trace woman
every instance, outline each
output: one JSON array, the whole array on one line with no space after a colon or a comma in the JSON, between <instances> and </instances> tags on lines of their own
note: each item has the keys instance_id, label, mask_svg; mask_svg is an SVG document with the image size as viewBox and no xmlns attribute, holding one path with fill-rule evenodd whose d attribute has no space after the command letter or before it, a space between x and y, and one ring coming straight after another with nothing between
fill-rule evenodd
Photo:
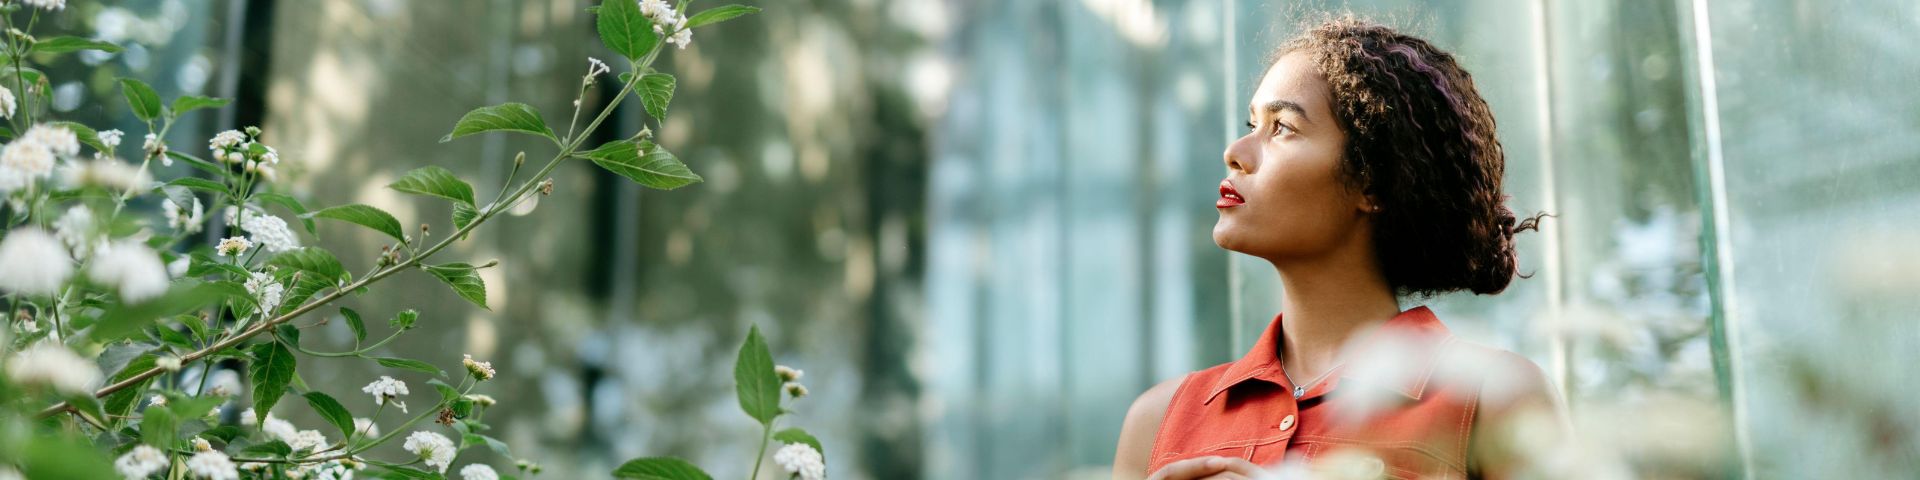
<instances>
[{"instance_id":1,"label":"woman","mask_svg":"<svg viewBox=\"0 0 1920 480\"><path fill-rule=\"evenodd\" d=\"M1279 272L1285 292L1283 310L1244 358L1154 386L1137 399L1126 417L1115 461L1117 478L1249 478L1266 473L1330 470L1370 478L1503 478L1526 468L1524 450L1563 432L1551 388L1539 368L1520 355L1460 342L1424 306L1403 310L1397 300L1465 290L1480 294L1500 293L1515 276L1514 233L1536 227L1539 216L1517 223L1501 190L1504 159L1490 110L1453 56L1419 38L1349 17L1322 22L1280 48L1251 98L1249 132L1227 147L1213 238L1222 247L1268 260ZM1527 442L1510 442L1510 431L1526 435Z\"/></svg>"}]
</instances>

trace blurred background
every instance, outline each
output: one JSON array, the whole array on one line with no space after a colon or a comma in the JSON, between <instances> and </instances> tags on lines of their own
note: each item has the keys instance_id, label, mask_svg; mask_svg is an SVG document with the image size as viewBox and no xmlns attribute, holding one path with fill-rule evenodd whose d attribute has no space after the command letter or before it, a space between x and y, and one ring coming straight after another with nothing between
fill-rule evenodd
<instances>
[{"instance_id":1,"label":"blurred background","mask_svg":"<svg viewBox=\"0 0 1920 480\"><path fill-rule=\"evenodd\" d=\"M426 276L404 276L349 305L376 319L416 306L424 328L392 347L455 369L459 352L495 361L496 434L555 478L596 478L635 455L681 454L723 478L746 475L759 427L737 409L729 367L749 324L766 330L778 362L804 369L811 392L790 422L821 437L835 478L1105 478L1126 406L1149 385L1241 356L1285 296L1265 262L1220 251L1209 239L1222 146L1241 133L1245 103L1270 51L1315 13L1350 9L1431 39L1463 59L1499 118L1513 209L1554 213L1543 232L1522 236L1521 270L1534 273L1497 297L1449 296L1428 301L1462 337L1522 352L1550 371L1589 444L1574 470L1606 478L1911 478L1920 468L1920 375L1907 366L1920 343L1920 131L1920 4L1907 0L1459 0L1449 1L1055 0L790 0L755 3L766 12L702 30L689 48L662 55L680 86L659 138L707 181L675 192L649 191L582 163L557 170L554 195L457 245L451 256L505 262L483 272L494 310L478 311ZM58 116L139 133L112 77L147 79L165 98L187 93L236 98L237 104L176 127L171 142L188 149L220 130L258 124L288 162L295 192L312 206L365 202L447 233L446 209L383 188L399 173L424 164L445 165L490 193L517 152L551 153L531 137L486 136L436 143L465 110L515 100L557 119L566 115L588 57L618 58L598 44L586 0L128 0L74 3L43 22L128 46L123 54L88 53L49 67ZM363 267L378 253L378 234L336 226L311 239ZM345 391L380 373L361 361L301 365L307 383ZM605 139L623 138L644 120L636 102L614 117ZM336 321L307 341L350 342L350 332ZM604 106L614 82L602 82L585 102Z\"/></svg>"}]
</instances>

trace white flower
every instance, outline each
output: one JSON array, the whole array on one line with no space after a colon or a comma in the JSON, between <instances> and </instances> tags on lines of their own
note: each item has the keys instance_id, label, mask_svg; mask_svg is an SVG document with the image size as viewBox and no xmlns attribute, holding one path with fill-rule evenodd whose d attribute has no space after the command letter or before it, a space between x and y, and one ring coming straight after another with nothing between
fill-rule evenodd
<instances>
[{"instance_id":1,"label":"white flower","mask_svg":"<svg viewBox=\"0 0 1920 480\"><path fill-rule=\"evenodd\" d=\"M150 157L159 157L164 166L172 166L172 158L166 155L167 150L163 141L154 133L148 133L144 138L142 149Z\"/></svg>"},{"instance_id":2,"label":"white flower","mask_svg":"<svg viewBox=\"0 0 1920 480\"><path fill-rule=\"evenodd\" d=\"M225 453L215 450L210 450L197 453L186 461L186 465L189 472L194 478L208 480L238 480L239 476L234 464Z\"/></svg>"},{"instance_id":3,"label":"white flower","mask_svg":"<svg viewBox=\"0 0 1920 480\"><path fill-rule=\"evenodd\" d=\"M43 341L16 354L7 362L5 370L9 378L16 383L31 385L43 384L52 386L55 391L66 394L89 394L102 378L101 372L93 362L83 358L55 342Z\"/></svg>"},{"instance_id":4,"label":"white flower","mask_svg":"<svg viewBox=\"0 0 1920 480\"><path fill-rule=\"evenodd\" d=\"M35 180L48 177L52 174L56 159L53 152L46 145L22 139L0 148L0 191L10 191L25 188Z\"/></svg>"},{"instance_id":5,"label":"white flower","mask_svg":"<svg viewBox=\"0 0 1920 480\"><path fill-rule=\"evenodd\" d=\"M287 443L291 446L292 442L298 435L298 431L296 427L288 421L275 417L269 412L265 419L261 423L260 430L271 438Z\"/></svg>"},{"instance_id":6,"label":"white flower","mask_svg":"<svg viewBox=\"0 0 1920 480\"><path fill-rule=\"evenodd\" d=\"M804 371L783 365L775 365L775 372L783 381L790 382L800 380L804 375Z\"/></svg>"},{"instance_id":7,"label":"white flower","mask_svg":"<svg viewBox=\"0 0 1920 480\"><path fill-rule=\"evenodd\" d=\"M77 205L70 208L60 217L53 224L55 236L69 248L74 250L78 256L85 256L86 247L90 245L94 230L94 221L91 210L82 205Z\"/></svg>"},{"instance_id":8,"label":"white flower","mask_svg":"<svg viewBox=\"0 0 1920 480\"><path fill-rule=\"evenodd\" d=\"M12 118L16 109L16 99L11 90L4 87L0 87L0 118Z\"/></svg>"},{"instance_id":9,"label":"white flower","mask_svg":"<svg viewBox=\"0 0 1920 480\"><path fill-rule=\"evenodd\" d=\"M107 150L113 150L121 143L124 135L123 131L116 129L97 132L97 139L105 146Z\"/></svg>"},{"instance_id":10,"label":"white flower","mask_svg":"<svg viewBox=\"0 0 1920 480\"><path fill-rule=\"evenodd\" d=\"M605 63L598 59L593 57L589 57L589 71L587 76L591 77L610 72L610 67Z\"/></svg>"},{"instance_id":11,"label":"white flower","mask_svg":"<svg viewBox=\"0 0 1920 480\"><path fill-rule=\"evenodd\" d=\"M242 237L230 237L222 240L217 246L216 251L218 255L223 257L240 255L252 248L253 243L247 239Z\"/></svg>"},{"instance_id":12,"label":"white flower","mask_svg":"<svg viewBox=\"0 0 1920 480\"><path fill-rule=\"evenodd\" d=\"M666 39L667 43L675 45L679 49L685 49L691 43L692 29L685 29L683 28ZM685 23L685 17L681 17L680 23Z\"/></svg>"},{"instance_id":13,"label":"white flower","mask_svg":"<svg viewBox=\"0 0 1920 480\"><path fill-rule=\"evenodd\" d=\"M51 295L57 293L73 272L73 265L64 247L52 236L37 228L27 227L11 231L0 243L0 290L29 295Z\"/></svg>"},{"instance_id":14,"label":"white flower","mask_svg":"<svg viewBox=\"0 0 1920 480\"><path fill-rule=\"evenodd\" d=\"M351 480L355 477L353 469L337 460L335 460L315 465L309 465L306 472L309 480Z\"/></svg>"},{"instance_id":15,"label":"white flower","mask_svg":"<svg viewBox=\"0 0 1920 480\"><path fill-rule=\"evenodd\" d=\"M43 145L53 154L70 157L79 154L80 146L77 137L68 127L55 125L41 124L30 127L19 139L16 143L37 143Z\"/></svg>"},{"instance_id":16,"label":"white flower","mask_svg":"<svg viewBox=\"0 0 1920 480\"><path fill-rule=\"evenodd\" d=\"M422 458L428 466L437 468L438 472L444 474L452 461L456 452L453 442L441 434L425 431L417 431L410 434L402 446L405 450Z\"/></svg>"},{"instance_id":17,"label":"white flower","mask_svg":"<svg viewBox=\"0 0 1920 480\"><path fill-rule=\"evenodd\" d=\"M209 148L216 153L224 154L246 142L247 138L245 134L236 130L228 130L216 134L209 142Z\"/></svg>"},{"instance_id":18,"label":"white flower","mask_svg":"<svg viewBox=\"0 0 1920 480\"><path fill-rule=\"evenodd\" d=\"M490 466L483 464L470 464L460 469L460 474L463 480L500 480L497 472Z\"/></svg>"},{"instance_id":19,"label":"white flower","mask_svg":"<svg viewBox=\"0 0 1920 480\"><path fill-rule=\"evenodd\" d=\"M156 366L167 372L178 372L182 367L182 361L179 357L170 355L158 357L155 362Z\"/></svg>"},{"instance_id":20,"label":"white flower","mask_svg":"<svg viewBox=\"0 0 1920 480\"><path fill-rule=\"evenodd\" d=\"M181 233L190 234L200 230L204 211L203 204L194 196L190 208L176 203L171 198L163 200L162 211L168 221L168 226Z\"/></svg>"},{"instance_id":21,"label":"white flower","mask_svg":"<svg viewBox=\"0 0 1920 480\"><path fill-rule=\"evenodd\" d=\"M464 366L475 379L483 381L492 379L495 375L495 369L491 366L490 362L482 362L474 360L470 354L464 355L463 362Z\"/></svg>"},{"instance_id":22,"label":"white flower","mask_svg":"<svg viewBox=\"0 0 1920 480\"><path fill-rule=\"evenodd\" d=\"M123 476L129 479L143 479L167 467L169 461L160 450L151 446L142 444L136 447L119 457L115 462L115 468Z\"/></svg>"},{"instance_id":23,"label":"white flower","mask_svg":"<svg viewBox=\"0 0 1920 480\"><path fill-rule=\"evenodd\" d=\"M185 276L191 268L191 262L189 257L181 256L167 264L168 274L173 277L177 278Z\"/></svg>"},{"instance_id":24,"label":"white flower","mask_svg":"<svg viewBox=\"0 0 1920 480\"><path fill-rule=\"evenodd\" d=\"M786 382L783 386L784 390L791 396L794 398L799 398L807 396L809 393L808 389L802 384L797 382Z\"/></svg>"},{"instance_id":25,"label":"white flower","mask_svg":"<svg viewBox=\"0 0 1920 480\"><path fill-rule=\"evenodd\" d=\"M98 257L89 262L88 276L97 282L116 287L124 301L137 302L155 297L165 292L169 286L170 278L165 267L156 254L140 242L132 240L119 240L104 248Z\"/></svg>"},{"instance_id":26,"label":"white flower","mask_svg":"<svg viewBox=\"0 0 1920 480\"><path fill-rule=\"evenodd\" d=\"M69 188L93 186L115 191L129 191L146 189L153 181L149 173L139 167L110 158L99 158L91 161L73 162L62 169L62 183Z\"/></svg>"},{"instance_id":27,"label":"white flower","mask_svg":"<svg viewBox=\"0 0 1920 480\"><path fill-rule=\"evenodd\" d=\"M242 221L240 226L250 234L249 239L269 254L278 253L294 249L300 246L299 242L284 220L272 215L261 214L259 215L247 215Z\"/></svg>"},{"instance_id":28,"label":"white flower","mask_svg":"<svg viewBox=\"0 0 1920 480\"><path fill-rule=\"evenodd\" d=\"M255 298L258 304L260 312L267 313L276 312L283 298L284 286L276 282L270 273L258 272L252 272L249 279L244 285L249 294Z\"/></svg>"},{"instance_id":29,"label":"white flower","mask_svg":"<svg viewBox=\"0 0 1920 480\"><path fill-rule=\"evenodd\" d=\"M410 393L405 383L387 376L382 377L364 387L362 391L375 397L376 405L384 405L386 401L395 400ZM406 409L404 402L394 402L404 413Z\"/></svg>"},{"instance_id":30,"label":"white flower","mask_svg":"<svg viewBox=\"0 0 1920 480\"><path fill-rule=\"evenodd\" d=\"M149 407L165 406L167 403L166 397L163 395L156 394L149 397Z\"/></svg>"},{"instance_id":31,"label":"white flower","mask_svg":"<svg viewBox=\"0 0 1920 480\"><path fill-rule=\"evenodd\" d=\"M247 427L252 427L257 425L256 410L253 408L248 408L241 413L240 420L241 425Z\"/></svg>"},{"instance_id":32,"label":"white flower","mask_svg":"<svg viewBox=\"0 0 1920 480\"><path fill-rule=\"evenodd\" d=\"M59 10L64 9L66 0L21 0L22 3L27 5L45 10Z\"/></svg>"},{"instance_id":33,"label":"white flower","mask_svg":"<svg viewBox=\"0 0 1920 480\"><path fill-rule=\"evenodd\" d=\"M328 443L323 433L317 430L300 430L289 437L280 439L286 443L295 451L316 451L326 446Z\"/></svg>"},{"instance_id":34,"label":"white flower","mask_svg":"<svg viewBox=\"0 0 1920 480\"><path fill-rule=\"evenodd\" d=\"M638 0L640 9L644 16L657 22L664 18L670 18L676 14L671 4L664 0Z\"/></svg>"},{"instance_id":35,"label":"white flower","mask_svg":"<svg viewBox=\"0 0 1920 480\"><path fill-rule=\"evenodd\" d=\"M809 445L802 443L792 443L785 446L776 452L773 460L789 473L799 475L802 480L819 480L825 478L825 469L824 460L820 452Z\"/></svg>"},{"instance_id":36,"label":"white flower","mask_svg":"<svg viewBox=\"0 0 1920 480\"><path fill-rule=\"evenodd\" d=\"M200 452L211 451L212 447L209 441L201 437L195 437L191 439L191 445L194 452Z\"/></svg>"},{"instance_id":37,"label":"white flower","mask_svg":"<svg viewBox=\"0 0 1920 480\"><path fill-rule=\"evenodd\" d=\"M380 434L379 426L373 420L366 418L360 418L356 417L354 420L354 431L358 436L365 437L378 437Z\"/></svg>"}]
</instances>

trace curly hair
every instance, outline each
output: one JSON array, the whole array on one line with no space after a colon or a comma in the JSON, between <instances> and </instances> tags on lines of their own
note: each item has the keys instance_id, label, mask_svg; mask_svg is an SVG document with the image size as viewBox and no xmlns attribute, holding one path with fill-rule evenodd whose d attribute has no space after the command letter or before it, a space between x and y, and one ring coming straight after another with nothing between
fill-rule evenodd
<instances>
[{"instance_id":1,"label":"curly hair","mask_svg":"<svg viewBox=\"0 0 1920 480\"><path fill-rule=\"evenodd\" d=\"M1272 60L1293 52L1307 53L1330 84L1332 110L1348 137L1340 169L1346 184L1374 197L1376 208L1373 224L1374 250L1389 284L1402 294L1427 296L1460 290L1489 295L1505 290L1516 274L1515 233L1537 229L1542 213L1521 221L1504 203L1508 197L1502 192L1504 157L1491 110L1476 89L1472 77L1451 54L1422 39L1349 15L1323 20L1277 49Z\"/></svg>"}]
</instances>

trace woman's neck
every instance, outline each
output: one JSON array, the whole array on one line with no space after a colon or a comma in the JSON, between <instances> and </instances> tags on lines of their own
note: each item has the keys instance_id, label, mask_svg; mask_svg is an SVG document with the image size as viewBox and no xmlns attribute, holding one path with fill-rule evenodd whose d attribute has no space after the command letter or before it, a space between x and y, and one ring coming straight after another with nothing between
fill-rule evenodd
<instances>
[{"instance_id":1,"label":"woman's neck","mask_svg":"<svg viewBox=\"0 0 1920 480\"><path fill-rule=\"evenodd\" d=\"M1288 376L1297 382L1308 383L1336 365L1343 348L1362 332L1389 320L1401 311L1391 286L1386 281L1371 252L1358 252L1303 261L1274 262L1284 287L1282 332L1280 357Z\"/></svg>"}]
</instances>

